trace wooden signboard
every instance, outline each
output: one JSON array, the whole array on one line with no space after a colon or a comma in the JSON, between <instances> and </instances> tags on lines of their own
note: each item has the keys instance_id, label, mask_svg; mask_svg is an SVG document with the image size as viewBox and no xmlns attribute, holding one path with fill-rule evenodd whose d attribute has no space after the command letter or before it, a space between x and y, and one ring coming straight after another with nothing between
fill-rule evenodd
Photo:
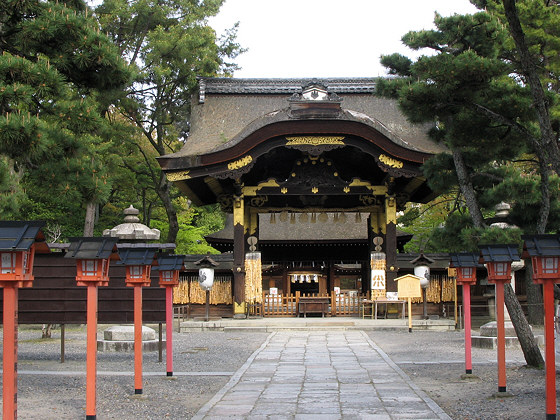
<instances>
[{"instance_id":1,"label":"wooden signboard","mask_svg":"<svg viewBox=\"0 0 560 420\"><path fill-rule=\"evenodd\" d=\"M409 274L396 278L398 294L399 299L407 298L408 308L408 314L409 332L412 332L412 311L411 298L417 298L422 297L422 292L421 288L420 283L421 278L414 275Z\"/></svg>"},{"instance_id":2,"label":"wooden signboard","mask_svg":"<svg viewBox=\"0 0 560 420\"><path fill-rule=\"evenodd\" d=\"M420 277L410 274L405 275L395 279L398 283L398 287L397 289L399 298L418 298L422 297L422 293L420 283Z\"/></svg>"}]
</instances>

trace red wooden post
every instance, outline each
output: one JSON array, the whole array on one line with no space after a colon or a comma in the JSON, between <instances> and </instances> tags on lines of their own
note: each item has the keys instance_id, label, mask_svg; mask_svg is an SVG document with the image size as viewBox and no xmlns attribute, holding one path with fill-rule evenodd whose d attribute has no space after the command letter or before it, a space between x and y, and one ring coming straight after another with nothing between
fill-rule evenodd
<instances>
[{"instance_id":1,"label":"red wooden post","mask_svg":"<svg viewBox=\"0 0 560 420\"><path fill-rule=\"evenodd\" d=\"M70 245L64 258L76 258L76 278L77 286L85 286L87 290L87 296L86 319L87 323L86 344L86 420L96 420L97 347L98 286L107 286L109 281L109 259L116 251L117 238L104 238L82 237L80 238L70 238Z\"/></svg>"},{"instance_id":2,"label":"red wooden post","mask_svg":"<svg viewBox=\"0 0 560 420\"><path fill-rule=\"evenodd\" d=\"M545 340L545 362L546 384L545 388L546 400L546 420L556 420L556 379L554 325L554 283L560 282L560 235L527 235L521 236L524 240L523 252L522 256L526 258L530 257L532 261L533 271L533 282L543 285Z\"/></svg>"},{"instance_id":3,"label":"red wooden post","mask_svg":"<svg viewBox=\"0 0 560 420\"><path fill-rule=\"evenodd\" d=\"M31 287L34 279L32 272L37 239L44 241L41 230L43 222L0 221L0 239L3 245L0 249L0 285L3 289L3 393L3 419L8 420L17 419L17 369L18 347L18 288L23 287ZM42 250L48 253L48 248L44 246Z\"/></svg>"},{"instance_id":4,"label":"red wooden post","mask_svg":"<svg viewBox=\"0 0 560 420\"><path fill-rule=\"evenodd\" d=\"M478 255L470 253L459 253L455 254L451 254L450 268L456 273L450 275L455 275L457 283L463 285L463 300L465 327L465 370L466 374L472 374L472 362L471 317L470 286L476 284L477 279L476 274L476 267L479 266L478 261Z\"/></svg>"},{"instance_id":5,"label":"red wooden post","mask_svg":"<svg viewBox=\"0 0 560 420\"><path fill-rule=\"evenodd\" d=\"M183 268L184 260L184 255L179 255L163 254L158 257L156 270L159 269L159 281L160 287L165 287L166 291L166 360L167 376L173 376L173 292L173 288L179 284L179 270Z\"/></svg>"},{"instance_id":6,"label":"red wooden post","mask_svg":"<svg viewBox=\"0 0 560 420\"><path fill-rule=\"evenodd\" d=\"M167 376L173 376L173 301L172 297L173 293L173 287L166 287L166 366Z\"/></svg>"},{"instance_id":7,"label":"red wooden post","mask_svg":"<svg viewBox=\"0 0 560 420\"><path fill-rule=\"evenodd\" d=\"M14 286L4 286L3 307L4 320L3 343L3 419L9 420L12 419L17 419L17 333L18 335L17 327L18 289Z\"/></svg>"},{"instance_id":8,"label":"red wooden post","mask_svg":"<svg viewBox=\"0 0 560 420\"><path fill-rule=\"evenodd\" d=\"M463 283L462 287L463 289L464 322L465 344L465 374L472 374L472 355L471 324L471 314L470 291L470 283Z\"/></svg>"},{"instance_id":9,"label":"red wooden post","mask_svg":"<svg viewBox=\"0 0 560 420\"><path fill-rule=\"evenodd\" d=\"M497 336L498 346L497 350L498 366L498 393L503 393L507 392L506 383L505 348L504 309L504 283L511 283L511 265L512 261L519 261L519 257L516 245L480 245L480 262L486 264L488 272L488 281L495 284L496 298Z\"/></svg>"},{"instance_id":10,"label":"red wooden post","mask_svg":"<svg viewBox=\"0 0 560 420\"><path fill-rule=\"evenodd\" d=\"M546 401L546 420L556 419L556 379L554 333L554 282L548 281L543 283L544 294L543 298L544 302L545 320L545 363L546 383L545 387Z\"/></svg>"},{"instance_id":11,"label":"red wooden post","mask_svg":"<svg viewBox=\"0 0 560 420\"><path fill-rule=\"evenodd\" d=\"M134 382L135 390L135 394L142 394L143 390L142 379L142 364L143 360L142 343L142 285L135 285L134 288L134 357L135 377Z\"/></svg>"},{"instance_id":12,"label":"red wooden post","mask_svg":"<svg viewBox=\"0 0 560 420\"><path fill-rule=\"evenodd\" d=\"M118 248L120 260L122 264L126 265L126 286L134 288L134 363L135 371L134 380L135 394L143 394L142 377L142 360L143 356L142 341L142 287L150 286L151 282L151 266L154 261L155 253L159 249L159 245L155 244L119 244Z\"/></svg>"},{"instance_id":13,"label":"red wooden post","mask_svg":"<svg viewBox=\"0 0 560 420\"><path fill-rule=\"evenodd\" d=\"M504 315L504 282L496 282L495 286L496 294L496 306L497 328L497 346L498 374L498 392L507 392L506 385L505 347L505 338Z\"/></svg>"},{"instance_id":14,"label":"red wooden post","mask_svg":"<svg viewBox=\"0 0 560 420\"><path fill-rule=\"evenodd\" d=\"M97 353L97 319L98 297L98 287L94 284L87 285L87 323L86 366L86 420L94 420L96 417L96 385L97 363L96 355Z\"/></svg>"}]
</instances>

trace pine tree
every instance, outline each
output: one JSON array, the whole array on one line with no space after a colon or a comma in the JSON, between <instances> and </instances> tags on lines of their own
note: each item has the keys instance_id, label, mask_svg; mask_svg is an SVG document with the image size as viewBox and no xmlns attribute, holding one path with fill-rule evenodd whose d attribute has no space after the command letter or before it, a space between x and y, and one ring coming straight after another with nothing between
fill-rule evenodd
<instances>
[{"instance_id":1,"label":"pine tree","mask_svg":"<svg viewBox=\"0 0 560 420\"><path fill-rule=\"evenodd\" d=\"M108 128L103 117L117 91L128 82L130 74L117 49L106 36L100 33L98 24L82 0L64 2L31 0L18 1L8 0L0 4L0 126L0 153L9 169L1 175L10 181L13 188L25 181L38 183L52 194L62 194L72 189L80 193L72 198L84 203L103 199L106 181L102 166L96 157L103 143L102 132ZM18 206L12 207L11 214L4 214L5 217L20 218Z\"/></svg>"},{"instance_id":2,"label":"pine tree","mask_svg":"<svg viewBox=\"0 0 560 420\"><path fill-rule=\"evenodd\" d=\"M482 239L500 241L504 236L485 229L484 213L506 196L512 200L517 213L525 206L534 208L534 202L529 197L504 193L507 189L524 183L523 177L506 169L513 162L525 162L524 166L517 166L522 176L535 172L539 174L538 223L520 226L528 230L535 226L541 232L550 227L550 220L558 220L557 216L550 217L552 195L550 190L549 161L537 139L542 139L539 111L533 106L535 102L534 89L524 82L524 69L514 58L520 54L498 13L479 12L473 15L444 17L436 15L436 30L411 32L403 36L403 42L413 49L430 48L437 53L431 56L421 56L415 63L401 55L383 56L382 61L399 79L379 82L380 93L398 98L402 109L413 122L435 122L431 135L436 139L445 142L451 153L434 159L424 166L433 187L445 189L450 180L455 179L464 199L472 221L472 227L457 225L461 236L470 237L473 246ZM512 294L508 293L508 306L529 365L540 365L543 357L535 357L534 343L517 299L511 299ZM555 103L555 91L544 92L550 103Z\"/></svg>"}]
</instances>

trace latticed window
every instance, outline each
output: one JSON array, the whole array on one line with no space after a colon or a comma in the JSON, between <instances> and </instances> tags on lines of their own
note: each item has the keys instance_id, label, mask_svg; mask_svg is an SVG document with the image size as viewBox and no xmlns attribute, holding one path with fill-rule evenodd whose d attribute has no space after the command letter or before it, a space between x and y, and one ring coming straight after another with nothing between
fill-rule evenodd
<instances>
[{"instance_id":1,"label":"latticed window","mask_svg":"<svg viewBox=\"0 0 560 420\"><path fill-rule=\"evenodd\" d=\"M460 270L461 270L461 274L464 279L471 279L473 275L473 271L474 271L473 267L461 267Z\"/></svg>"},{"instance_id":2,"label":"latticed window","mask_svg":"<svg viewBox=\"0 0 560 420\"><path fill-rule=\"evenodd\" d=\"M90 260L82 260L82 275L85 276L94 276L98 275L97 271L98 267L98 260L94 260L88 259Z\"/></svg>"},{"instance_id":3,"label":"latticed window","mask_svg":"<svg viewBox=\"0 0 560 420\"><path fill-rule=\"evenodd\" d=\"M144 266L140 265L131 265L133 266L129 266L129 277L132 279L141 279L143 278L143 274Z\"/></svg>"},{"instance_id":4,"label":"latticed window","mask_svg":"<svg viewBox=\"0 0 560 420\"><path fill-rule=\"evenodd\" d=\"M2 252L1 255L1 273L4 274L11 274L15 273L16 265L16 253L14 252Z\"/></svg>"},{"instance_id":5,"label":"latticed window","mask_svg":"<svg viewBox=\"0 0 560 420\"><path fill-rule=\"evenodd\" d=\"M541 259L541 263L542 273L545 274L551 274L558 273L558 268L559 258L557 257L542 257Z\"/></svg>"},{"instance_id":6,"label":"latticed window","mask_svg":"<svg viewBox=\"0 0 560 420\"><path fill-rule=\"evenodd\" d=\"M174 271L172 270L163 270L161 271L160 272L160 279L163 281L168 281L170 282L174 280Z\"/></svg>"}]
</instances>

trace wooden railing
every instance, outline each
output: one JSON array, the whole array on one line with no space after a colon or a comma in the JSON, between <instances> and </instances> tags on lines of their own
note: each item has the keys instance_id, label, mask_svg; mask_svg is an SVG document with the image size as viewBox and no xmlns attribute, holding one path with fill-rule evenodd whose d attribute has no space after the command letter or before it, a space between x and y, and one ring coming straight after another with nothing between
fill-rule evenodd
<instances>
[{"instance_id":1,"label":"wooden railing","mask_svg":"<svg viewBox=\"0 0 560 420\"><path fill-rule=\"evenodd\" d=\"M337 295L333 295L331 298L331 307L336 308L332 312L333 316L359 316L361 304L363 300L367 298L367 294L363 294L353 293L350 294L346 293L342 293Z\"/></svg>"},{"instance_id":2,"label":"wooden railing","mask_svg":"<svg viewBox=\"0 0 560 420\"><path fill-rule=\"evenodd\" d=\"M337 295L321 294L301 294L297 291L295 295L271 295L263 293L262 314L266 317L293 317L297 315L298 304L300 297L328 297L331 302L329 312L332 316L359 316L361 303L365 299L369 298L369 294L347 293L342 293Z\"/></svg>"},{"instance_id":3,"label":"wooden railing","mask_svg":"<svg viewBox=\"0 0 560 420\"><path fill-rule=\"evenodd\" d=\"M293 295L286 296L278 295L269 295L263 294L263 316L267 317L292 317L296 316L297 310L297 299L299 299L299 296L297 297Z\"/></svg>"}]
</instances>

